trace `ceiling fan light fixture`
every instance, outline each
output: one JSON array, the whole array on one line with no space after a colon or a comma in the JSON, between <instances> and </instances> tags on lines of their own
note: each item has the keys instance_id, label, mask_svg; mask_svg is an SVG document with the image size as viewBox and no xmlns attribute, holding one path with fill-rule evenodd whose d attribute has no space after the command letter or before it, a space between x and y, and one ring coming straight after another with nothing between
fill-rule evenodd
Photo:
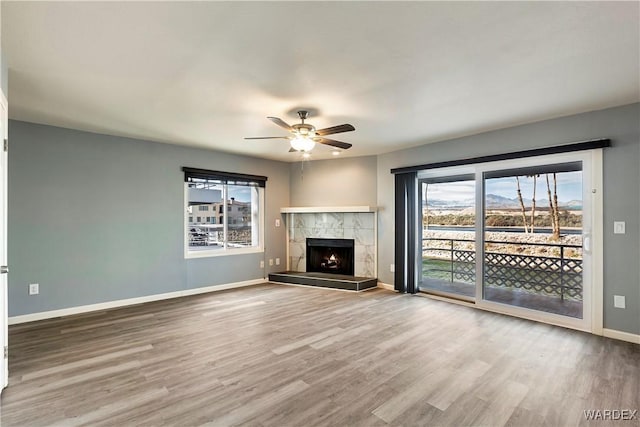
<instances>
[{"instance_id":1,"label":"ceiling fan light fixture","mask_svg":"<svg viewBox=\"0 0 640 427\"><path fill-rule=\"evenodd\" d=\"M345 124L318 129L311 125L304 122L308 116L308 111L302 110L297 112L302 123L290 125L281 119L276 117L269 116L268 119L278 126L290 132L290 136L245 137L246 140L263 139L284 139L289 141L291 147L290 152L296 152L307 153L314 149L316 143L332 147L338 151L332 154L339 155L340 151L351 148L352 144L347 143L328 138L326 136L355 130L354 126L350 124Z\"/></svg>"},{"instance_id":2,"label":"ceiling fan light fixture","mask_svg":"<svg viewBox=\"0 0 640 427\"><path fill-rule=\"evenodd\" d=\"M333 156L337 156L340 155L340 151L336 150L333 150L332 153Z\"/></svg>"},{"instance_id":3,"label":"ceiling fan light fixture","mask_svg":"<svg viewBox=\"0 0 640 427\"><path fill-rule=\"evenodd\" d=\"M307 152L311 151L315 147L315 142L311 139L298 136L296 138L292 139L290 143L292 148L298 151Z\"/></svg>"}]
</instances>

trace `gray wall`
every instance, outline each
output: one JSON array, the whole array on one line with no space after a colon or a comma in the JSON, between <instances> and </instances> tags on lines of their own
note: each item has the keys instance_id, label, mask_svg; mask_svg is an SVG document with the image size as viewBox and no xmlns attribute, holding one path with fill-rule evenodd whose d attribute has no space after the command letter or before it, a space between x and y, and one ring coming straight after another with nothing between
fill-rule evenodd
<instances>
[{"instance_id":1,"label":"gray wall","mask_svg":"<svg viewBox=\"0 0 640 427\"><path fill-rule=\"evenodd\" d=\"M289 206L289 164L204 150L77 131L10 120L8 244L9 264L9 315L12 316L261 278L269 271L259 268L263 253L184 260L183 225L184 194L182 166L263 175L267 176L265 221L266 258L286 258L285 227L273 227L281 206ZM28 283L40 283L40 295L28 296Z\"/></svg>"},{"instance_id":2,"label":"gray wall","mask_svg":"<svg viewBox=\"0 0 640 427\"><path fill-rule=\"evenodd\" d=\"M0 88L4 94L7 99L9 98L8 91L8 69L7 62L4 56L0 51Z\"/></svg>"},{"instance_id":3,"label":"gray wall","mask_svg":"<svg viewBox=\"0 0 640 427\"><path fill-rule=\"evenodd\" d=\"M302 207L323 206L375 206L377 202L377 160L375 156L345 158L291 163L290 170L291 206Z\"/></svg>"},{"instance_id":4,"label":"gray wall","mask_svg":"<svg viewBox=\"0 0 640 427\"><path fill-rule=\"evenodd\" d=\"M248 255L188 260L183 259L182 211L183 195L180 167L186 166L268 175L266 222L267 258L285 257L284 227L272 227L281 206L377 205L379 209L378 234L378 277L383 283L394 283L388 266L393 263L394 221L393 215L394 187L390 168L485 155L603 137L611 138L614 146L604 150L604 304L605 328L640 334L640 175L640 103L525 125L413 148L373 157L335 159L311 162L288 164L221 153L88 133L20 122L10 121L9 206L9 307L11 316L80 305L238 281L262 277L263 273L258 267L261 256ZM626 220L627 235L613 235L613 220ZM613 294L626 295L627 309L613 309ZM41 283L41 295L27 296L27 284L33 282ZM152 206L154 214L144 218L138 213L149 211ZM332 190L335 185L345 186L340 192Z\"/></svg>"},{"instance_id":5,"label":"gray wall","mask_svg":"<svg viewBox=\"0 0 640 427\"><path fill-rule=\"evenodd\" d=\"M3 49L2 48L2 16L1 12L2 8L0 4L0 88L8 100L8 63L6 59L2 53Z\"/></svg>"},{"instance_id":6,"label":"gray wall","mask_svg":"<svg viewBox=\"0 0 640 427\"><path fill-rule=\"evenodd\" d=\"M636 334L640 334L640 272L638 268L640 256L639 244L640 228L640 195L638 191L640 184L640 103L620 107L529 124L404 150L378 156L378 205L382 208L379 215L378 239L379 245L379 280L389 284L393 284L393 275L388 268L394 261L394 214L393 210L394 194L394 177L389 173L392 168L480 156L560 144L604 137L612 138L613 147L604 150L604 310L604 327ZM613 235L613 220L626 220L626 235ZM626 295L626 309L613 308L613 294Z\"/></svg>"}]
</instances>

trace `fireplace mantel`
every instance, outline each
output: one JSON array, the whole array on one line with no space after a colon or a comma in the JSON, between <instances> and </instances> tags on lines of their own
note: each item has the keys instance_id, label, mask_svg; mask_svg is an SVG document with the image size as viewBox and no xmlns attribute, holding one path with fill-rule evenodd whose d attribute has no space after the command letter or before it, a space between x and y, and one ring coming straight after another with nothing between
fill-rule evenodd
<instances>
[{"instance_id":1,"label":"fireplace mantel","mask_svg":"<svg viewBox=\"0 0 640 427\"><path fill-rule=\"evenodd\" d=\"M280 213L359 213L376 212L378 207L372 206L333 206L331 207L284 207L280 209Z\"/></svg>"}]
</instances>

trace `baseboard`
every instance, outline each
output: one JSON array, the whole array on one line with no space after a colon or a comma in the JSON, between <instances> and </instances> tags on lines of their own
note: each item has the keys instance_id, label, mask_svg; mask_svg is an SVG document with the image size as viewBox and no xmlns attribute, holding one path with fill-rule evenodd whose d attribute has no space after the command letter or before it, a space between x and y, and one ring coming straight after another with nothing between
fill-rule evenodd
<instances>
[{"instance_id":1,"label":"baseboard","mask_svg":"<svg viewBox=\"0 0 640 427\"><path fill-rule=\"evenodd\" d=\"M603 336L610 338L621 340L629 342L636 344L640 344L640 335L616 330L609 329L603 328Z\"/></svg>"},{"instance_id":2,"label":"baseboard","mask_svg":"<svg viewBox=\"0 0 640 427\"><path fill-rule=\"evenodd\" d=\"M223 284L166 293L106 302L49 311L9 317L8 324L13 325L35 321L78 314L115 308L162 300L225 290L255 285L264 283L268 280L262 279L254 279L246 281ZM640 335L611 329L603 328L603 336L614 339L630 342L636 344L640 344ZM376 287L388 290L394 290L394 286L379 281ZM442 298L442 300L449 302L458 302ZM435 299L441 299L437 297L429 296ZM470 305L467 302L462 305Z\"/></svg>"},{"instance_id":3,"label":"baseboard","mask_svg":"<svg viewBox=\"0 0 640 427\"><path fill-rule=\"evenodd\" d=\"M8 324L12 325L47 319L66 316L121 307L156 301L181 297L224 290L249 286L258 284L265 283L266 279L255 279L246 281L223 284L159 294L113 301L42 312L23 315L13 316L8 318Z\"/></svg>"},{"instance_id":4,"label":"baseboard","mask_svg":"<svg viewBox=\"0 0 640 427\"><path fill-rule=\"evenodd\" d=\"M388 290L394 290L394 286L392 285L381 282L378 282L377 285L378 288L380 288Z\"/></svg>"}]
</instances>

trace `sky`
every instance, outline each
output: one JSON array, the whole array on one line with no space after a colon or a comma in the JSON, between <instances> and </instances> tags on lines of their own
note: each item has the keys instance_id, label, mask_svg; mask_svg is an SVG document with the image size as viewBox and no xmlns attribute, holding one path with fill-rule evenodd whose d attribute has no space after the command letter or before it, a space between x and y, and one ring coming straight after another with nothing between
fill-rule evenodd
<instances>
[{"instance_id":1,"label":"sky","mask_svg":"<svg viewBox=\"0 0 640 427\"><path fill-rule=\"evenodd\" d=\"M463 201L475 198L475 181L462 181L460 182L433 184L428 184L428 197L432 199L450 201ZM558 187L557 191L559 200L566 202L573 200L582 200L582 171L566 172L557 174ZM506 177L504 178L493 178L486 181L485 193L497 195L512 199L517 197L516 177ZM520 185L523 199L531 199L533 194L533 178L529 177L520 177ZM546 176L542 175L537 178L536 195L536 200L547 199ZM550 175L550 184L553 192L553 182Z\"/></svg>"},{"instance_id":2,"label":"sky","mask_svg":"<svg viewBox=\"0 0 640 427\"><path fill-rule=\"evenodd\" d=\"M236 201L237 200L243 202L251 202L251 197L252 191L255 191L253 187L243 186L231 186L231 184L228 188L228 198L234 197Z\"/></svg>"},{"instance_id":3,"label":"sky","mask_svg":"<svg viewBox=\"0 0 640 427\"><path fill-rule=\"evenodd\" d=\"M429 184L427 196L429 199L451 201L462 201L476 198L475 197L475 181L461 181L461 182Z\"/></svg>"},{"instance_id":4,"label":"sky","mask_svg":"<svg viewBox=\"0 0 640 427\"><path fill-rule=\"evenodd\" d=\"M557 174L557 189L558 199L561 201L582 200L582 171L566 172ZM486 186L486 194L494 194L510 198L517 197L517 189L515 176L514 177L498 178L488 180ZM520 177L520 186L523 198L527 199L531 199L533 195L533 177ZM542 175L537 178L536 187L536 199L548 198L545 175ZM549 177L550 187L553 195L553 182L551 174Z\"/></svg>"}]
</instances>

